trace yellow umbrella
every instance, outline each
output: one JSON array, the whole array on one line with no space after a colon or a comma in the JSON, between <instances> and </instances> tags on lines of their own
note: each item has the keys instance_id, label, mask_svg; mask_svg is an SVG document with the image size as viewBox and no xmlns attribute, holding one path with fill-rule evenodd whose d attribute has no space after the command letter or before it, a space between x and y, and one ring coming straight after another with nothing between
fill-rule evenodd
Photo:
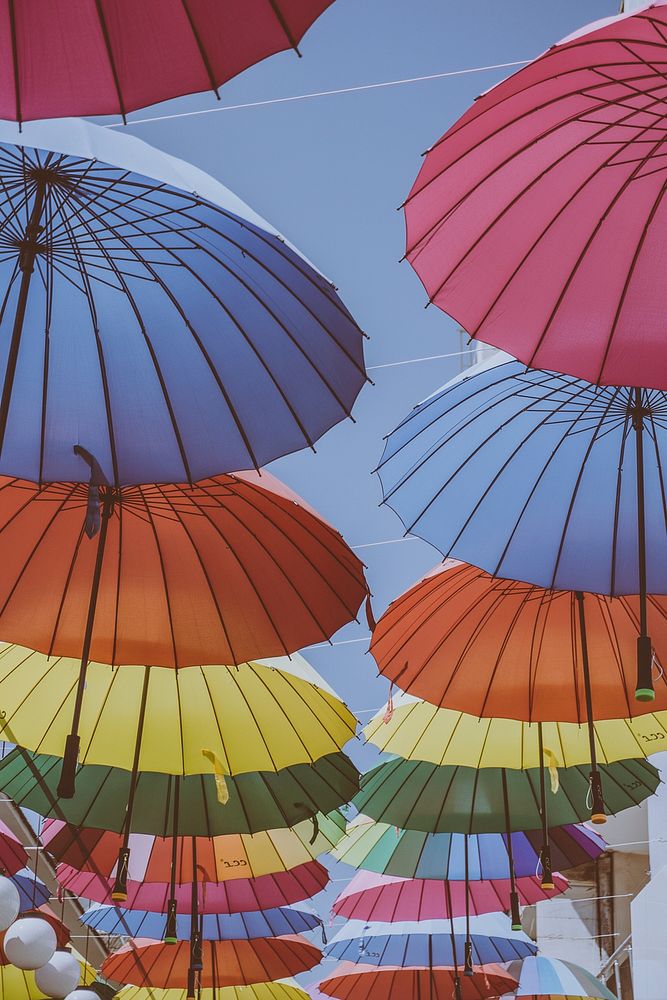
<instances>
[{"instance_id":1,"label":"yellow umbrella","mask_svg":"<svg viewBox=\"0 0 667 1000\"><path fill-rule=\"evenodd\" d=\"M137 666L112 667L90 662L80 726L81 746L79 758L82 764L95 764L167 774L240 773L259 771L276 771L302 763L311 763L339 750L356 734L356 718L301 656L244 664L241 668L224 666L193 666L181 669ZM54 658L11 644L0 651L0 728L3 738L36 752L62 757L70 727L80 664L74 659ZM135 761L135 735L141 730L139 760Z\"/></svg>"},{"instance_id":2,"label":"yellow umbrella","mask_svg":"<svg viewBox=\"0 0 667 1000\"><path fill-rule=\"evenodd\" d=\"M274 982L262 983L245 986L231 986L213 989L205 988L197 993L198 1000L310 1000L309 996L293 979ZM167 989L127 986L117 994L117 1000L186 1000L187 989Z\"/></svg>"},{"instance_id":3,"label":"yellow umbrella","mask_svg":"<svg viewBox=\"0 0 667 1000\"><path fill-rule=\"evenodd\" d=\"M505 719L483 719L416 700L409 695L400 695L391 706L385 706L363 730L367 740L382 750L407 759L426 761L438 765L454 765L470 767L538 768L541 764L538 739L539 724ZM642 758L667 748L667 711L628 719L617 719L595 722L594 727L598 760L606 764L625 759ZM544 763L556 767L568 767L590 763L588 726L575 723L543 722Z\"/></svg>"},{"instance_id":4,"label":"yellow umbrella","mask_svg":"<svg viewBox=\"0 0 667 1000\"><path fill-rule=\"evenodd\" d=\"M34 972L21 970L12 965L1 965L0 970L0 999L5 1000L49 1000L46 996L36 985ZM81 982L88 984L94 981L96 977L95 970L90 966L80 961L81 975Z\"/></svg>"}]
</instances>

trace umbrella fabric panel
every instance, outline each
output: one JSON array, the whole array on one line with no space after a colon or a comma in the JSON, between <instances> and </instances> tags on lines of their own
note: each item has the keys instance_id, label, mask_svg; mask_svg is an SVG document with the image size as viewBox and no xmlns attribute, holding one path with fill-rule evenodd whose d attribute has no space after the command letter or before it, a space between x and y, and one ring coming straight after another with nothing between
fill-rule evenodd
<instances>
[{"instance_id":1,"label":"umbrella fabric panel","mask_svg":"<svg viewBox=\"0 0 667 1000\"><path fill-rule=\"evenodd\" d=\"M521 964L513 962L508 971L519 980L516 996L546 996L589 997L598 1000L615 1000L614 996L602 982L585 969L573 963L541 955L537 955L524 960Z\"/></svg>"},{"instance_id":2,"label":"umbrella fabric panel","mask_svg":"<svg viewBox=\"0 0 667 1000\"><path fill-rule=\"evenodd\" d=\"M538 725L502 718L483 719L400 696L379 712L363 730L367 740L384 752L408 759L422 760L439 765L445 764L479 768L493 766L512 768L534 768L540 765ZM593 723L597 760L602 763L648 756L656 752L667 738L667 712L645 714L633 719L608 719ZM559 766L569 767L590 762L588 727L574 723L541 722L543 741L551 759ZM559 713L564 700L558 698Z\"/></svg>"},{"instance_id":3,"label":"umbrella fabric panel","mask_svg":"<svg viewBox=\"0 0 667 1000\"><path fill-rule=\"evenodd\" d=\"M97 4L91 0L62 0L48 6L28 0L13 11L13 31L3 31L2 63L6 68L0 89L0 116L10 120L20 120L126 113L152 104L196 92L214 90L245 69L271 55L296 46L313 22L330 6L331 0L281 0L273 5L256 0L237 0L223 4L201 2L185 5L176 0L153 0L137 5L130 1Z\"/></svg>"},{"instance_id":4,"label":"umbrella fabric panel","mask_svg":"<svg viewBox=\"0 0 667 1000\"><path fill-rule=\"evenodd\" d=\"M32 873L26 874L18 873L12 876L11 880L19 892L21 912L35 908L39 908L48 903L51 897L51 892L39 878L35 884L35 879Z\"/></svg>"},{"instance_id":5,"label":"umbrella fabric panel","mask_svg":"<svg viewBox=\"0 0 667 1000\"><path fill-rule=\"evenodd\" d=\"M0 868L4 874L10 876L14 875L26 866L29 856L23 846L18 839L4 822L0 821Z\"/></svg>"},{"instance_id":6,"label":"umbrella fabric panel","mask_svg":"<svg viewBox=\"0 0 667 1000\"><path fill-rule=\"evenodd\" d=\"M356 616L367 589L360 561L337 532L270 475L249 473L200 481L195 485L156 485L128 487L115 497L108 524L95 616L90 658L104 663L179 666L216 663L239 664L246 660L285 655L313 642L323 641ZM100 536L88 538L83 528L88 514L88 486L72 483L52 483L40 489L31 483L0 477L0 556L6 569L0 589L0 625L4 637L51 655L80 657Z\"/></svg>"},{"instance_id":7,"label":"umbrella fabric panel","mask_svg":"<svg viewBox=\"0 0 667 1000\"><path fill-rule=\"evenodd\" d=\"M354 800L359 811L381 822L392 824L402 829L414 829L429 833L499 833L505 830L508 820L512 830L538 830L542 824L539 769L523 771L486 768L478 771L472 768L438 766L419 761L405 761L399 758L379 765L361 777L361 790ZM629 760L599 766L606 809L611 815L638 804L655 792L660 782L659 772L645 760ZM546 801L549 823L558 826L584 821L590 817L588 798L590 783L590 767L582 766L558 770L558 791L546 790ZM505 813L503 789L503 773L506 779L509 807L509 818Z\"/></svg>"},{"instance_id":8,"label":"umbrella fabric panel","mask_svg":"<svg viewBox=\"0 0 667 1000\"><path fill-rule=\"evenodd\" d=\"M442 997L448 997L454 992L455 972L450 968L419 969L385 968L378 969L368 965L358 965L346 961L335 968L332 975L320 983L318 988L323 994L343 1000L387 1000L387 996L415 997L429 996L431 991ZM511 977L499 966L492 965L475 971L471 978L460 973L461 1000L483 1000L505 994L516 986L516 979Z\"/></svg>"},{"instance_id":9,"label":"umbrella fabric panel","mask_svg":"<svg viewBox=\"0 0 667 1000\"><path fill-rule=\"evenodd\" d=\"M507 728L505 720L586 722L579 602L574 592L547 591L521 582L495 578L471 565L446 562L395 600L377 622L370 648L381 672L402 689L437 705L496 720L492 727ZM667 683L662 676L656 679L656 700L649 705L634 699L636 650L640 619L638 598L584 594L583 605L593 709L596 719L629 718L637 714L667 709ZM469 722L455 740L446 716L441 716L442 740L449 747L461 740L478 743L481 738L501 756L520 742L507 731L494 740L489 729ZM667 599L654 594L649 600L649 619L657 659L667 659ZM656 731L649 721L637 720L639 731L633 740L634 728L623 735L618 725L620 746L632 748L614 759L644 755L644 734ZM566 726L560 739L574 740L576 729ZM581 738L587 752L587 731L582 731ZM604 760L604 745L600 746L600 759ZM580 763L590 758L584 757L571 763Z\"/></svg>"},{"instance_id":10,"label":"umbrella fabric panel","mask_svg":"<svg viewBox=\"0 0 667 1000\"><path fill-rule=\"evenodd\" d=\"M338 751L355 735L357 720L337 696L311 682L318 679L313 670L302 679L289 672L289 660L274 661L282 669L260 664L244 664L243 669L217 666L193 667L180 671L151 667L149 671L145 714L139 758L139 770L170 774L200 774L213 769L201 752L210 749L219 759L223 769L233 774L255 771L275 771L301 763L310 763ZM37 752L54 756L61 756L71 724L79 667L78 661L53 659L20 647L8 647L0 650L0 698L7 714L2 721L4 738ZM146 667L125 667L119 670L93 662L88 666L80 727L80 763L132 769L146 673ZM135 738L118 741L118 732L131 733Z\"/></svg>"},{"instance_id":11,"label":"umbrella fabric panel","mask_svg":"<svg viewBox=\"0 0 667 1000\"><path fill-rule=\"evenodd\" d=\"M527 370L517 362L508 362L451 383L419 405L388 438L380 467L384 499L397 512L409 531L428 540L444 553L480 567L495 576L528 582L542 587L617 595L638 594L636 447L632 424L633 391L621 388L602 388L553 372ZM644 459L648 593L667 593L667 504L662 473L667 460L667 408L664 392L642 390L642 405L646 411Z\"/></svg>"},{"instance_id":12,"label":"umbrella fabric panel","mask_svg":"<svg viewBox=\"0 0 667 1000\"><path fill-rule=\"evenodd\" d=\"M309 970L320 961L321 951L300 935L251 941L207 941L203 943L203 969L200 982L204 987L241 985L266 982ZM102 975L108 979L140 986L175 987L186 987L190 957L190 941L170 945L158 944L137 946L133 944L121 948L106 959L101 968Z\"/></svg>"},{"instance_id":13,"label":"umbrella fabric panel","mask_svg":"<svg viewBox=\"0 0 667 1000\"><path fill-rule=\"evenodd\" d=\"M219 914L204 914L202 918L202 935L205 940L234 940L263 938L304 933L320 927L323 921L315 913L284 907L260 911L227 915ZM161 940L165 934L166 919L165 914L127 910L111 906L89 908L82 916L82 921L93 930L103 934L128 935L134 938ZM176 935L179 941L190 940L191 920L187 914L181 914L176 917Z\"/></svg>"},{"instance_id":14,"label":"umbrella fabric panel","mask_svg":"<svg viewBox=\"0 0 667 1000\"><path fill-rule=\"evenodd\" d=\"M217 798L216 779L212 774L181 777L142 772L137 777L135 799L132 815L132 832L170 837L174 828L174 801L178 793L178 831L181 836L213 837L229 834L247 834L291 826L316 814L321 808L326 812L348 801L358 788L358 772L349 759L343 754L322 758L312 765L300 765L277 772L251 773L224 777L229 799L223 807ZM119 833L124 829L132 772L96 765L84 765L78 769L75 795L70 799L59 799L57 792L62 766L61 758L30 754L26 751L15 750L0 763L0 788L17 803L42 815L63 820L74 827L87 827ZM317 836L317 823L313 820L312 837Z\"/></svg>"},{"instance_id":15,"label":"umbrella fabric panel","mask_svg":"<svg viewBox=\"0 0 667 1000\"><path fill-rule=\"evenodd\" d=\"M312 861L292 869L250 879L238 879L221 883L203 883L200 913L232 913L266 909L288 905L310 898L325 888L329 880L328 870L317 861ZM76 895L92 901L107 904L111 902L114 879L62 865L57 866L57 879L62 886ZM128 885L128 897L125 908L165 912L171 895L170 882L145 883L129 880ZM191 910L192 883L176 883L177 913L188 914Z\"/></svg>"},{"instance_id":16,"label":"umbrella fabric panel","mask_svg":"<svg viewBox=\"0 0 667 1000\"><path fill-rule=\"evenodd\" d=\"M271 830L251 835L230 835L212 838L197 837L197 866L208 882L220 882L252 878L289 870L312 860L335 846L343 836L345 823L341 813L335 812L326 816L318 814L316 837L313 820L307 820L287 829ZM54 857L74 868L113 877L123 839L121 834L109 831L72 827L59 820L47 820L43 825L41 837L43 844ZM130 855L128 871L130 879L137 882L166 882L172 877L173 839L141 834L129 834ZM176 882L186 883L193 873L192 837L179 837L176 854Z\"/></svg>"},{"instance_id":17,"label":"umbrella fabric panel","mask_svg":"<svg viewBox=\"0 0 667 1000\"><path fill-rule=\"evenodd\" d=\"M362 815L348 827L348 833L331 853L335 858L352 866L384 874L408 878L465 880L465 836L461 834L428 834L417 831L397 829L389 824L375 822ZM606 847L605 840L585 826L571 826L549 829L553 870L566 871L598 857ZM506 834L477 834L468 837L469 879L474 880L510 877ZM516 877L533 876L538 872L542 833L538 830L511 834Z\"/></svg>"},{"instance_id":18,"label":"umbrella fabric panel","mask_svg":"<svg viewBox=\"0 0 667 1000\"><path fill-rule=\"evenodd\" d=\"M308 994L295 983L288 981L252 984L247 986L233 986L218 988L202 989L198 1000L307 1000ZM187 1000L185 989L173 988L164 990L153 987L149 990L144 987L126 986L118 994L119 1000Z\"/></svg>"},{"instance_id":19,"label":"umbrella fabric panel","mask_svg":"<svg viewBox=\"0 0 667 1000\"><path fill-rule=\"evenodd\" d=\"M486 93L431 147L406 203L407 255L433 300L470 333L533 366L568 372L602 383L667 387L662 318L665 302L661 272L667 208L662 197L663 174L661 122L665 105L659 55L667 25L667 9L656 3L630 16L607 21L564 41Z\"/></svg>"}]
</instances>

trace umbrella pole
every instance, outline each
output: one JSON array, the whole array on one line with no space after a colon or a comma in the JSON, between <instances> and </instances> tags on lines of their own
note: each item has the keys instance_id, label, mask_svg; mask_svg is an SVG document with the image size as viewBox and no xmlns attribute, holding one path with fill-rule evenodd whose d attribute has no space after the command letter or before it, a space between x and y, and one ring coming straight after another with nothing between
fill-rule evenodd
<instances>
[{"instance_id":1,"label":"umbrella pole","mask_svg":"<svg viewBox=\"0 0 667 1000\"><path fill-rule=\"evenodd\" d=\"M548 814L545 783L544 754L542 724L538 724L538 746L540 765L539 769L540 781L541 812L542 826L542 844L540 854L540 859L542 868L541 889L555 889L552 872L548 825Z\"/></svg>"},{"instance_id":2,"label":"umbrella pole","mask_svg":"<svg viewBox=\"0 0 667 1000\"><path fill-rule=\"evenodd\" d=\"M129 843L138 778L141 746L145 719L150 673L150 666L144 666L144 677L135 743L135 747L128 799L123 832L123 843L119 850L116 876L111 896L113 902L127 902L127 884L130 853Z\"/></svg>"},{"instance_id":3,"label":"umbrella pole","mask_svg":"<svg viewBox=\"0 0 667 1000\"><path fill-rule=\"evenodd\" d=\"M647 577L646 554L645 499L644 466L644 418L646 411L642 404L641 388L634 388L634 404L632 408L632 419L635 432L636 454L637 527L640 618L640 633L637 639L637 683L634 697L641 702L653 701L655 697L652 675L653 652L651 639L647 632Z\"/></svg>"},{"instance_id":4,"label":"umbrella pole","mask_svg":"<svg viewBox=\"0 0 667 1000\"><path fill-rule=\"evenodd\" d=\"M462 1000L462 986L459 974L458 963L456 948L456 939L454 929L454 918L450 883L448 878L446 882L447 903L449 911L450 925L450 933L452 952L452 964L454 972L454 1000Z\"/></svg>"},{"instance_id":5,"label":"umbrella pole","mask_svg":"<svg viewBox=\"0 0 667 1000\"><path fill-rule=\"evenodd\" d=\"M592 800L591 805L591 821L596 824L602 824L606 822L606 817L601 778L597 763L591 681L590 676L584 604L584 595L580 590L575 593L578 606L583 670L591 767L590 782Z\"/></svg>"},{"instance_id":6,"label":"umbrella pole","mask_svg":"<svg viewBox=\"0 0 667 1000\"><path fill-rule=\"evenodd\" d=\"M165 944L175 945L177 941L177 915L176 884L178 841L179 800L180 796L180 776L176 774L174 782L174 797L172 839L172 854L170 880L170 897L168 902L166 926L163 940Z\"/></svg>"},{"instance_id":7,"label":"umbrella pole","mask_svg":"<svg viewBox=\"0 0 667 1000\"><path fill-rule=\"evenodd\" d=\"M80 721L93 628L109 521L113 504L113 494L107 489L103 497L98 545L92 583L77 686L71 731L67 737L59 783L57 788L58 796L65 799L73 799L75 792L75 779L79 753L80 741L78 730Z\"/></svg>"},{"instance_id":8,"label":"umbrella pole","mask_svg":"<svg viewBox=\"0 0 667 1000\"><path fill-rule=\"evenodd\" d=\"M43 228L41 221L45 205L47 185L45 173L35 171L35 192L33 204L20 249L18 264L21 274L21 278L2 391L0 399L0 455L3 447L17 364L31 280L38 251L38 238Z\"/></svg>"},{"instance_id":9,"label":"umbrella pole","mask_svg":"<svg viewBox=\"0 0 667 1000\"><path fill-rule=\"evenodd\" d=\"M202 943L199 923L198 906L197 859L197 850L196 837L192 837L192 880L191 913L190 958L190 965L188 971L186 1000L196 1000L196 980L203 967L202 956Z\"/></svg>"},{"instance_id":10,"label":"umbrella pole","mask_svg":"<svg viewBox=\"0 0 667 1000\"><path fill-rule=\"evenodd\" d=\"M472 944L470 934L470 909L469 886L469 849L468 838L466 835L464 843L465 886L465 908L466 930L466 937L464 953L464 974L470 977L474 974L473 963Z\"/></svg>"},{"instance_id":11,"label":"umbrella pole","mask_svg":"<svg viewBox=\"0 0 667 1000\"><path fill-rule=\"evenodd\" d=\"M510 879L510 913L512 930L521 930L522 928L518 893L516 889L516 879L513 852L512 836L510 820L509 797L506 773L503 768L502 775L503 798L507 841L507 848Z\"/></svg>"}]
</instances>

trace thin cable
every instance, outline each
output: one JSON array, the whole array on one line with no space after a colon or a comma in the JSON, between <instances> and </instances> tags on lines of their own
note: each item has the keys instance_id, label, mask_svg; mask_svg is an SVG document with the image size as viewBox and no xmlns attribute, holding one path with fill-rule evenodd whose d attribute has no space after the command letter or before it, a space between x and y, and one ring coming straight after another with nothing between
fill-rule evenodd
<instances>
[{"instance_id":1,"label":"thin cable","mask_svg":"<svg viewBox=\"0 0 667 1000\"><path fill-rule=\"evenodd\" d=\"M496 351L498 348L490 347L481 347L431 356L427 356L393 362L367 366L367 371L374 371L387 368L400 367L417 363L472 355L476 355L490 351Z\"/></svg>"},{"instance_id":2,"label":"thin cable","mask_svg":"<svg viewBox=\"0 0 667 1000\"><path fill-rule=\"evenodd\" d=\"M201 116L216 113L297 102L313 99L387 88L404 85L466 75L495 70L523 66L532 61L530 58L508 62L472 67L409 78L405 78L335 89L230 105L217 106L210 108L146 118L128 120L127 125L145 124L155 122ZM123 122L106 124L106 128L122 128Z\"/></svg>"}]
</instances>

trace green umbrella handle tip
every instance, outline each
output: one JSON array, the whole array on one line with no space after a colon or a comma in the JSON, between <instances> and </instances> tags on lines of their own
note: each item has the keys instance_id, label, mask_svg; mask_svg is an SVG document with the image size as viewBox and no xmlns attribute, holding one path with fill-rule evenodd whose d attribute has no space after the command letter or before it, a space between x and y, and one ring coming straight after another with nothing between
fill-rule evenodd
<instances>
[{"instance_id":1,"label":"green umbrella handle tip","mask_svg":"<svg viewBox=\"0 0 667 1000\"><path fill-rule=\"evenodd\" d=\"M637 688L635 691L635 699L640 702L651 702L655 700L655 691L651 688Z\"/></svg>"}]
</instances>

